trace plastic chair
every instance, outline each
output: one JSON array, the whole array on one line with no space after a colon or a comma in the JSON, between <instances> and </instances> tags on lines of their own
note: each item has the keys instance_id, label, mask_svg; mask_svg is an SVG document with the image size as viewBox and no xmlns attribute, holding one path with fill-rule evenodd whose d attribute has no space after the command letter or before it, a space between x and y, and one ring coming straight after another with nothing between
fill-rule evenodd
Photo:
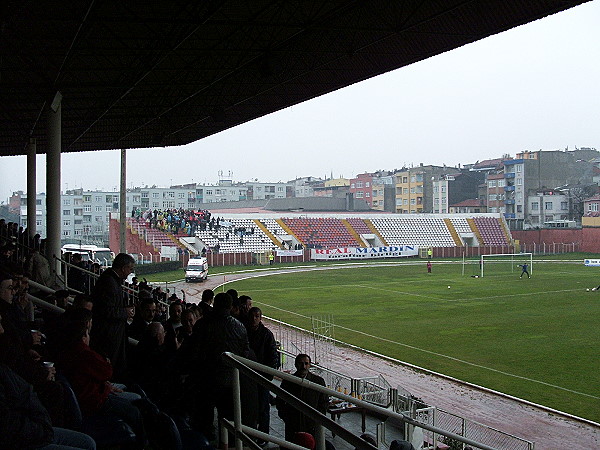
<instances>
[{"instance_id":1,"label":"plastic chair","mask_svg":"<svg viewBox=\"0 0 600 450\"><path fill-rule=\"evenodd\" d=\"M56 380L63 385L65 396L65 403L70 421L68 428L87 434L95 440L98 447L106 447L135 444L136 440L136 435L128 424L121 419L113 416L103 415L98 415L87 417L83 417L77 398L69 382L64 375L57 373Z\"/></svg>"}]
</instances>

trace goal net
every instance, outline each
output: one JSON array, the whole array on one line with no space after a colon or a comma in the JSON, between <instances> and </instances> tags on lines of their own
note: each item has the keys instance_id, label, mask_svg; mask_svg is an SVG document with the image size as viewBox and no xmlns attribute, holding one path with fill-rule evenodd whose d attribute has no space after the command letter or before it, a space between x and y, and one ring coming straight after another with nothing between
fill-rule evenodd
<instances>
[{"instance_id":1,"label":"goal net","mask_svg":"<svg viewBox=\"0 0 600 450\"><path fill-rule=\"evenodd\" d=\"M528 271L531 275L533 269L532 258L532 253L515 253L511 254L497 254L481 255L480 262L480 277L495 275L509 274L522 271L522 265L527 264Z\"/></svg>"}]
</instances>

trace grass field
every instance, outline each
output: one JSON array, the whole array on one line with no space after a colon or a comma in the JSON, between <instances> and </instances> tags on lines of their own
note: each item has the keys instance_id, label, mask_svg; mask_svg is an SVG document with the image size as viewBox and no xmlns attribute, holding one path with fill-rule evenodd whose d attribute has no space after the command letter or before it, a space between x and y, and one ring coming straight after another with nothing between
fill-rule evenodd
<instances>
[{"instance_id":1,"label":"grass field","mask_svg":"<svg viewBox=\"0 0 600 450\"><path fill-rule=\"evenodd\" d=\"M586 292L586 288L600 284L600 269L579 264L534 262L532 278L519 280L519 273L500 267L487 269L485 278L471 278L472 274L478 273L477 267L467 269L463 277L461 264L435 264L431 275L426 274L425 263L389 267L374 265L366 268L334 269L263 277L228 283L227 287L249 294L265 315L309 329L311 316L334 315L336 338L422 367L596 421L600 421L600 326L600 292Z\"/></svg>"}]
</instances>

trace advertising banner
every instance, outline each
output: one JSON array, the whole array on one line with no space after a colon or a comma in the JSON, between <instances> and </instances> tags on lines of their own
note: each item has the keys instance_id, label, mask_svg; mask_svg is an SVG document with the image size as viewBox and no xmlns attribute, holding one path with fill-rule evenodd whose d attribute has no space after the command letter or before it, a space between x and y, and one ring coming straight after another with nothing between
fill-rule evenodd
<instances>
[{"instance_id":1,"label":"advertising banner","mask_svg":"<svg viewBox=\"0 0 600 450\"><path fill-rule=\"evenodd\" d=\"M290 250L276 249L276 256L281 257L285 257L302 256L303 254L303 250Z\"/></svg>"},{"instance_id":2,"label":"advertising banner","mask_svg":"<svg viewBox=\"0 0 600 450\"><path fill-rule=\"evenodd\" d=\"M360 259L390 258L418 256L418 247L413 245L392 245L390 246L370 247L366 248L356 247L342 247L331 249L311 249L311 259L316 260Z\"/></svg>"},{"instance_id":3,"label":"advertising banner","mask_svg":"<svg viewBox=\"0 0 600 450\"><path fill-rule=\"evenodd\" d=\"M600 266L600 259L585 259L584 261L584 265L589 266Z\"/></svg>"}]
</instances>

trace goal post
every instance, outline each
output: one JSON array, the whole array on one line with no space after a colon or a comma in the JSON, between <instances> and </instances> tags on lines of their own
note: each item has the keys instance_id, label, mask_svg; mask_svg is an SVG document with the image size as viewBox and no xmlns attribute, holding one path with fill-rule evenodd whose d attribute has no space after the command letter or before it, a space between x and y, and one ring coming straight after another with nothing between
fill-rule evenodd
<instances>
[{"instance_id":1,"label":"goal post","mask_svg":"<svg viewBox=\"0 0 600 450\"><path fill-rule=\"evenodd\" d=\"M512 273L520 270L523 264L527 264L529 273L533 273L533 262L532 253L512 253L508 254L495 254L481 255L480 260L480 264L481 278L486 274L495 274Z\"/></svg>"}]
</instances>

